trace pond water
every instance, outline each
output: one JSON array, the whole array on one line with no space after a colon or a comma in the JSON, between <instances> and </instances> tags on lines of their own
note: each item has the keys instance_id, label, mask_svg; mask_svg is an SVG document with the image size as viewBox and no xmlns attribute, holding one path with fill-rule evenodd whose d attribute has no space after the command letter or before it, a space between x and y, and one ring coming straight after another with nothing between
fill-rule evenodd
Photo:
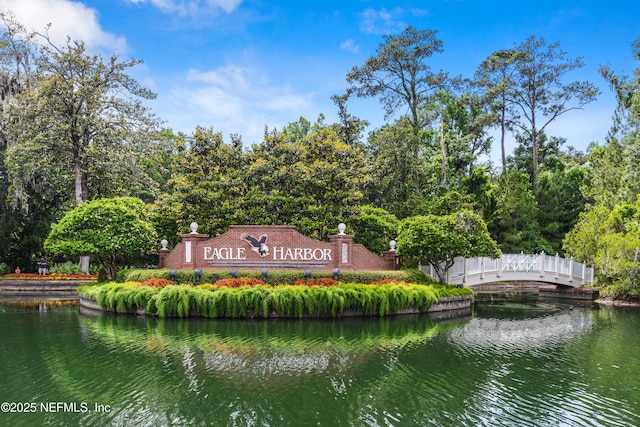
<instances>
[{"instance_id":1,"label":"pond water","mask_svg":"<svg viewBox=\"0 0 640 427\"><path fill-rule=\"evenodd\" d=\"M470 315L450 320L435 320L427 316L328 320L178 320L86 313L76 305L14 304L0 301L0 425L21 426L48 425L195 426L640 426L640 310L569 306L537 301L495 301L478 304Z\"/></svg>"}]
</instances>

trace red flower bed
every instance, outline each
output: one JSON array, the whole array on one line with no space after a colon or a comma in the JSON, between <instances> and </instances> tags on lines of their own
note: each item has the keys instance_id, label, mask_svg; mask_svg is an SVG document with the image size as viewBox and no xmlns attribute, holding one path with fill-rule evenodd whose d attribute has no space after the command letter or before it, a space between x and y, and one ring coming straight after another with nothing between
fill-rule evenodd
<instances>
[{"instance_id":1,"label":"red flower bed","mask_svg":"<svg viewBox=\"0 0 640 427\"><path fill-rule=\"evenodd\" d=\"M35 273L12 273L0 276L0 280L4 279L7 280L97 280L97 275L72 274L49 274L42 276Z\"/></svg>"},{"instance_id":2,"label":"red flower bed","mask_svg":"<svg viewBox=\"0 0 640 427\"><path fill-rule=\"evenodd\" d=\"M138 286L146 286L159 288L163 288L169 285L174 285L177 283L175 282L167 279L159 278L150 278L140 283Z\"/></svg>"},{"instance_id":3,"label":"red flower bed","mask_svg":"<svg viewBox=\"0 0 640 427\"><path fill-rule=\"evenodd\" d=\"M264 285L263 281L259 279L247 277L241 278L227 278L218 280L214 285L216 290L222 287L227 287L236 288L246 286L251 286Z\"/></svg>"},{"instance_id":4,"label":"red flower bed","mask_svg":"<svg viewBox=\"0 0 640 427\"><path fill-rule=\"evenodd\" d=\"M334 279L330 278L321 278L313 279L306 279L308 280L303 279L297 280L294 284L294 286L317 286L324 287L337 286L339 282Z\"/></svg>"}]
</instances>

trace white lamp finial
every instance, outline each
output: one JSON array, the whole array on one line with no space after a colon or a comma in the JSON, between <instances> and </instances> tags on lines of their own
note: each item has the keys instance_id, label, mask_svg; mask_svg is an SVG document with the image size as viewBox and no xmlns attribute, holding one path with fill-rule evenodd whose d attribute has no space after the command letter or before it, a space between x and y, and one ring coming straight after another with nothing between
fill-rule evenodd
<instances>
[{"instance_id":1,"label":"white lamp finial","mask_svg":"<svg viewBox=\"0 0 640 427\"><path fill-rule=\"evenodd\" d=\"M339 235L343 235L345 234L346 226L344 223L340 223L338 226Z\"/></svg>"},{"instance_id":2,"label":"white lamp finial","mask_svg":"<svg viewBox=\"0 0 640 427\"><path fill-rule=\"evenodd\" d=\"M197 234L198 224L196 222L193 222L190 224L191 234Z\"/></svg>"}]
</instances>

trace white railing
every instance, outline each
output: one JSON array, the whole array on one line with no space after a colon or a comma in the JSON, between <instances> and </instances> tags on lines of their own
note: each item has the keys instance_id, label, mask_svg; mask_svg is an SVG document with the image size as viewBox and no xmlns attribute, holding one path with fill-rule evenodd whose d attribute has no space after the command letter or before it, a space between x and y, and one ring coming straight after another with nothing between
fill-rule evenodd
<instances>
[{"instance_id":1,"label":"white railing","mask_svg":"<svg viewBox=\"0 0 640 427\"><path fill-rule=\"evenodd\" d=\"M468 258L459 257L454 259L454 264L447 272L447 283L461 284L467 286L485 283L504 281L539 281L575 287L581 287L593 281L593 268L572 259L565 259L558 255L552 256L543 253L537 254L504 254L499 258L480 257ZM432 265L420 267L426 273L436 278Z\"/></svg>"}]
</instances>

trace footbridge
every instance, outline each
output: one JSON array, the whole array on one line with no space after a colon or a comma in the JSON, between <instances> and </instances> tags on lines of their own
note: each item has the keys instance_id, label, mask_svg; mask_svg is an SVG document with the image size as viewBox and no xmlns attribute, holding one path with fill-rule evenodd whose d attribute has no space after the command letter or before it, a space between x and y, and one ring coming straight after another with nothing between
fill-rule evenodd
<instances>
[{"instance_id":1,"label":"footbridge","mask_svg":"<svg viewBox=\"0 0 640 427\"><path fill-rule=\"evenodd\" d=\"M553 256L547 255L543 252L539 254L502 254L500 258L495 259L486 257L465 258L461 257L455 258L454 264L447 272L446 282L466 286L471 286L486 283L509 281L532 281L549 283L577 288L590 284L593 280L593 268L572 259L566 259L557 255ZM423 272L436 278L434 268L430 265L421 267Z\"/></svg>"}]
</instances>

